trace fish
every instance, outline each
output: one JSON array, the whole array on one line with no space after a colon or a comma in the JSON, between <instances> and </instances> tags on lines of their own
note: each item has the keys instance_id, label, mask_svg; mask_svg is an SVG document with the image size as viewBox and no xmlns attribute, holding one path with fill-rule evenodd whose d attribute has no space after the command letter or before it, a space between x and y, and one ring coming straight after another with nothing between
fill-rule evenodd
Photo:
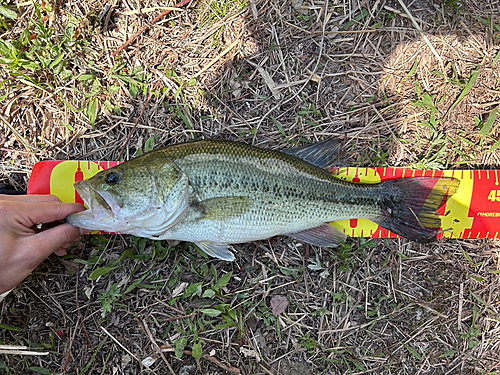
<instances>
[{"instance_id":1,"label":"fish","mask_svg":"<svg viewBox=\"0 0 500 375\"><path fill-rule=\"evenodd\" d=\"M155 150L98 173L89 179L77 182L74 187L89 209L67 216L66 222L84 229L127 234L158 240L187 241L193 243L210 256L228 261L235 260L229 245L266 239L278 235L284 235L303 242L322 247L336 247L345 240L347 234L328 223L348 219L367 219L400 236L418 242L432 241L441 230L441 220L437 212L458 189L460 180L447 177L416 177L392 180L376 184L353 183L335 177L329 172L338 159L338 143L334 138L313 144L279 151L261 148L236 141L216 140L202 140L176 144Z\"/></svg>"}]
</instances>

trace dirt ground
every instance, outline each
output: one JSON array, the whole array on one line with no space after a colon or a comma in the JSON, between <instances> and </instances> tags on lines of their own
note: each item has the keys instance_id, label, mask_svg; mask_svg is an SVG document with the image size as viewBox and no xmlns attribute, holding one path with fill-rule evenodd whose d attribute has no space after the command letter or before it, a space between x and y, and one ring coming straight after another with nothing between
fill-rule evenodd
<instances>
[{"instance_id":1,"label":"dirt ground","mask_svg":"<svg viewBox=\"0 0 500 375\"><path fill-rule=\"evenodd\" d=\"M1 2L2 10L0 28L0 181L24 191L34 163L43 160L125 160L156 147L202 138L238 140L266 148L282 149L334 137L343 142L349 166L393 166L430 169L499 169L500 39L500 1L494 0L259 1L190 1L155 20L172 3L153 0L86 0L45 2ZM50 257L0 304L0 374L214 374L295 375L322 374L495 374L500 372L500 243L496 240L440 240L423 246L403 239L380 240L350 239L338 250L314 247L283 237L234 246L237 259L231 263L206 258L189 243L175 245L120 235L92 235L75 244L64 258ZM35 355L9 355L2 345L28 347Z\"/></svg>"}]
</instances>

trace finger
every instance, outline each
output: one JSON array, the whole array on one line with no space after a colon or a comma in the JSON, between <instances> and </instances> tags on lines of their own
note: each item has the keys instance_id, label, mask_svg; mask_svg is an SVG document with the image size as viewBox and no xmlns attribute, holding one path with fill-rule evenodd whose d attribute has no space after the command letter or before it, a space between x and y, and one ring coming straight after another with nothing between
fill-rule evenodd
<instances>
[{"instance_id":1,"label":"finger","mask_svg":"<svg viewBox=\"0 0 500 375\"><path fill-rule=\"evenodd\" d=\"M53 195L6 195L0 194L0 200L13 202L28 203L54 202L60 202L59 198Z\"/></svg>"},{"instance_id":2,"label":"finger","mask_svg":"<svg viewBox=\"0 0 500 375\"><path fill-rule=\"evenodd\" d=\"M80 212L86 209L81 205L76 203L47 202L42 202L37 204L30 207L30 211L25 213L33 225L39 223L48 223L64 219L70 214Z\"/></svg>"},{"instance_id":3,"label":"finger","mask_svg":"<svg viewBox=\"0 0 500 375\"><path fill-rule=\"evenodd\" d=\"M77 240L80 236L80 229L69 224L62 224L39 233L31 237L32 240L36 240L37 244L36 252L37 252L39 257L44 258L48 256L52 253L60 250L67 244Z\"/></svg>"},{"instance_id":4,"label":"finger","mask_svg":"<svg viewBox=\"0 0 500 375\"><path fill-rule=\"evenodd\" d=\"M63 256L67 254L66 249L62 248L61 248L59 249L58 249L55 251L53 252L58 256Z\"/></svg>"}]
</instances>

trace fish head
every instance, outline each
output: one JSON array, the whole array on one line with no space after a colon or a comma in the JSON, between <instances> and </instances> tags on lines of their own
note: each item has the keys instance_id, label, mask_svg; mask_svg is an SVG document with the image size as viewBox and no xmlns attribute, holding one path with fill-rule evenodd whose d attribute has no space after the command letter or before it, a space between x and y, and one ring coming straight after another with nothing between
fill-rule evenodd
<instances>
[{"instance_id":1,"label":"fish head","mask_svg":"<svg viewBox=\"0 0 500 375\"><path fill-rule=\"evenodd\" d=\"M175 163L167 159L153 158L147 154L142 157L132 160L100 172L89 179L75 183L74 187L89 209L68 216L65 221L76 226L91 230L134 234L140 236L153 238L158 237L180 220L189 203L189 188L188 177L177 167Z\"/></svg>"}]
</instances>

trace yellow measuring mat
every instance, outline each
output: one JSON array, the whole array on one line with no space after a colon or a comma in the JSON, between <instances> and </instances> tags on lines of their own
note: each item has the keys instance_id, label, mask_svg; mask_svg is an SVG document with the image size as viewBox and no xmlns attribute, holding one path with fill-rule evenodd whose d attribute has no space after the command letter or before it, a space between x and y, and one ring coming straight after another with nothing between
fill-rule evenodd
<instances>
[{"instance_id":1,"label":"yellow measuring mat","mask_svg":"<svg viewBox=\"0 0 500 375\"><path fill-rule=\"evenodd\" d=\"M418 170L395 168L361 168L349 167L332 169L332 175L337 178L351 182L373 184L395 179L415 177L452 177L461 181L457 192L447 200L438 212L441 219L441 231L436 238L498 238L500 230L500 170L448 170L444 171ZM57 196L64 202L84 203L73 187L73 183L89 178L100 171L117 165L119 162L69 161L44 161L35 164L28 186L28 194L52 194ZM330 223L352 237L393 238L399 237L375 223L365 219L352 219Z\"/></svg>"}]
</instances>

